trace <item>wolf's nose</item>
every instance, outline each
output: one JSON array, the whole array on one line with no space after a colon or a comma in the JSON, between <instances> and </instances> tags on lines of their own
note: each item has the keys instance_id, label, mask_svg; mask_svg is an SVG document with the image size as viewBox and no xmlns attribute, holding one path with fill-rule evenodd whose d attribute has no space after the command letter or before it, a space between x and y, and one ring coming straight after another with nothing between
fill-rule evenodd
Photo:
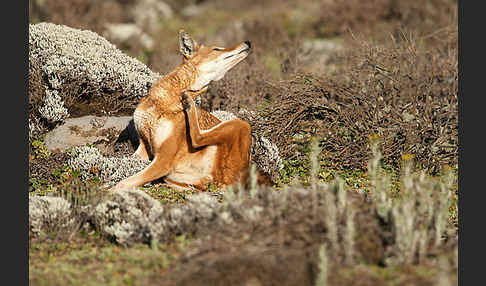
<instances>
[{"instance_id":1,"label":"wolf's nose","mask_svg":"<svg viewBox=\"0 0 486 286\"><path fill-rule=\"evenodd\" d=\"M247 48L251 48L251 42L247 40L248 41L243 42L249 47Z\"/></svg>"}]
</instances>

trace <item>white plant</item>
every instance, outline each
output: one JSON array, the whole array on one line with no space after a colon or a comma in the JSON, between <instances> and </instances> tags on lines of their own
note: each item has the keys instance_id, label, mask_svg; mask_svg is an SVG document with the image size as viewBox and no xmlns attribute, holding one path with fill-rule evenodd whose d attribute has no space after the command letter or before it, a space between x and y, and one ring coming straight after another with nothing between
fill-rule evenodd
<instances>
[{"instance_id":1,"label":"white plant","mask_svg":"<svg viewBox=\"0 0 486 286\"><path fill-rule=\"evenodd\" d=\"M75 170L79 170L82 178L85 179L89 178L93 176L92 171L94 167L100 174L96 174L107 184L114 184L144 169L150 162L134 156L120 157L105 157L98 148L89 146L80 146L72 148L72 158L69 159L68 164Z\"/></svg>"},{"instance_id":2,"label":"white plant","mask_svg":"<svg viewBox=\"0 0 486 286\"><path fill-rule=\"evenodd\" d=\"M29 221L30 231L32 235L37 236L50 231L54 231L62 229L66 229L70 230L74 226L75 220L71 214L71 204L64 199L59 197L33 196L29 196Z\"/></svg>"},{"instance_id":3,"label":"white plant","mask_svg":"<svg viewBox=\"0 0 486 286\"><path fill-rule=\"evenodd\" d=\"M64 105L64 103L62 99L59 95L58 91L54 90L46 89L46 95L44 99L44 103L42 107L39 108L39 112L43 118L53 123L57 122L61 122L69 116L68 109Z\"/></svg>"}]
</instances>

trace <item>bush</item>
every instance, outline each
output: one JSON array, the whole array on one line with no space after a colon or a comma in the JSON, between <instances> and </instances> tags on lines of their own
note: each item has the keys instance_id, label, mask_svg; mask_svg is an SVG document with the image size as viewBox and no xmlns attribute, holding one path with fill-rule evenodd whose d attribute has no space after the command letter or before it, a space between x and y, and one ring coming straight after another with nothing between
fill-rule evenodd
<instances>
[{"instance_id":1,"label":"bush","mask_svg":"<svg viewBox=\"0 0 486 286\"><path fill-rule=\"evenodd\" d=\"M342 180L338 178L330 184L318 183L314 174L309 187L298 185L286 186L280 191L265 187L261 188L252 184L250 190L236 189L225 192L221 203L208 192L191 196L185 204L162 205L141 190L130 190L110 193L105 196L96 195L97 191L85 191L81 188L61 191L61 195L70 203L57 200L62 206L63 216L57 216L59 207L43 207L42 223L33 223L35 231L30 234L35 237L43 225L54 225L57 219L70 216L70 204L77 207L74 218L82 216L78 221L90 221L98 231L123 245L131 245L136 243L171 242L176 236L183 235L199 238L201 249L215 246L210 242L243 243L241 233L247 233L252 245L262 249L275 244L280 247L300 248L304 245L318 247L325 241L327 254L333 257L333 264L352 264L356 261L365 261L369 263L402 264L420 263L428 254L447 246L447 241L454 243L455 233L448 220L448 214L454 182L451 172L446 174L441 181L435 181L424 174L414 174L409 166L403 174L399 197L395 198L386 179L387 175L379 166L380 154L374 144L375 156L368 166L372 187L367 199L346 189ZM37 212L31 211L31 222L39 221ZM313 168L318 167L316 159L317 150L313 150ZM35 208L38 199L31 198L31 208Z\"/></svg>"},{"instance_id":2,"label":"bush","mask_svg":"<svg viewBox=\"0 0 486 286\"><path fill-rule=\"evenodd\" d=\"M133 110L139 99L145 95L154 81L160 78L159 74L154 73L143 64L136 60L124 54L113 45L92 31L74 29L66 26L49 23L40 23L29 26L29 74L33 76L28 80L32 87L29 91L29 109L31 113L29 123L34 131L49 128L62 121L66 118L76 105L83 101L101 99L107 101L105 112L116 112L123 109Z\"/></svg>"},{"instance_id":3,"label":"bush","mask_svg":"<svg viewBox=\"0 0 486 286\"><path fill-rule=\"evenodd\" d=\"M351 31L356 34L361 34L377 39L386 41L390 35L398 36L403 30L416 32L421 36L427 36L427 40L432 44L437 45L441 44L440 38L436 38L437 34L442 32L446 29L457 30L457 0L430 0L426 4L414 1L375 0L369 1L349 0L347 1L327 1L321 4L320 12L320 19L314 24L314 28L317 34L321 36L328 37L347 34Z\"/></svg>"},{"instance_id":4,"label":"bush","mask_svg":"<svg viewBox=\"0 0 486 286\"><path fill-rule=\"evenodd\" d=\"M41 22L50 22L56 24L69 26L78 29L87 29L99 33L103 32L105 23L116 23L126 21L130 19L127 10L127 4L134 1L129 0L113 1L79 0L58 1L54 0L34 0L29 2L29 17L34 23Z\"/></svg>"},{"instance_id":5,"label":"bush","mask_svg":"<svg viewBox=\"0 0 486 286\"><path fill-rule=\"evenodd\" d=\"M72 148L71 157L68 161L69 166L74 170L80 171L80 175L82 179L86 179L95 177L101 179L105 184L113 185L128 177L133 175L142 170L149 165L150 162L137 157L128 156L122 157L106 157L95 147L84 146Z\"/></svg>"},{"instance_id":6,"label":"bush","mask_svg":"<svg viewBox=\"0 0 486 286\"><path fill-rule=\"evenodd\" d=\"M29 237L36 237L51 233L55 233L55 235L68 232L75 230L73 227L75 220L72 215L71 206L67 201L59 197L41 197L31 196L29 199Z\"/></svg>"},{"instance_id":7,"label":"bush","mask_svg":"<svg viewBox=\"0 0 486 286\"><path fill-rule=\"evenodd\" d=\"M258 112L262 120L254 122L252 127L277 145L283 158L288 160L305 158L310 136L317 136L323 149L321 156L324 165L340 168L365 168L370 148L368 137L376 135L381 138L385 164L400 168L400 157L404 154L414 154L419 164L436 174L441 166L448 164L454 167L457 163L458 121L457 113L458 91L457 47L451 44L440 49L422 49L416 40L396 42L391 46L373 45L363 40L354 52L349 51L334 59L340 62L339 67L335 74L320 76L309 74L300 74L288 80L269 86L267 90L271 95L271 102Z\"/></svg>"},{"instance_id":8,"label":"bush","mask_svg":"<svg viewBox=\"0 0 486 286\"><path fill-rule=\"evenodd\" d=\"M456 179L448 172L438 181L422 173L413 173L407 157L398 196L391 190L387 173L380 166L380 154L377 143L373 145L374 157L369 164L369 171L372 187L367 197L346 190L344 182L338 178L329 184L319 183L316 176L318 164L316 156L319 152L314 145L312 152L311 184L307 187L300 185L287 186L280 190L252 185L248 190L237 188L224 193L221 202L207 192L191 196L186 203L162 205L141 190L127 190L94 197L88 192L64 192L64 198L31 198L29 203L31 228L30 239L35 241L43 237L38 234L49 229L52 236L63 238L63 234L72 233L71 222L87 222L105 238L127 247L142 243L155 247L160 243L169 244L179 240L190 239L192 243L179 259L179 267L172 269L165 278L169 285L204 285L211 281L219 281L223 284L233 284L240 280L245 281L254 275L258 281L272 281L280 285L309 283L317 280L324 282L341 277L336 271L357 266L376 265L408 267L415 265L429 265L438 257L447 275L457 269L457 230L448 221L448 210L451 204L451 194ZM452 263L444 260L450 253L453 258Z\"/></svg>"}]
</instances>

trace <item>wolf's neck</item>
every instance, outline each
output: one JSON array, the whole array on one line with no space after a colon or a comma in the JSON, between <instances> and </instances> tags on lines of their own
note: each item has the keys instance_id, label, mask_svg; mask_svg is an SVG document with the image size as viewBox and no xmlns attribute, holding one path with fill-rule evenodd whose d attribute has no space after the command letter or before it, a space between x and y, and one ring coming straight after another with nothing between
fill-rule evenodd
<instances>
[{"instance_id":1,"label":"wolf's neck","mask_svg":"<svg viewBox=\"0 0 486 286\"><path fill-rule=\"evenodd\" d=\"M157 85L158 85L166 91L168 95L172 93L179 95L184 91L190 88L194 81L196 77L197 72L196 68L192 65L187 63L182 63L184 64L179 65L176 69L171 72L163 77Z\"/></svg>"},{"instance_id":2,"label":"wolf's neck","mask_svg":"<svg viewBox=\"0 0 486 286\"><path fill-rule=\"evenodd\" d=\"M188 90L193 83L196 76L197 71L193 65L184 62L171 72L163 77L151 87L148 95L167 111L175 112L183 110L181 102L181 96L184 91Z\"/></svg>"}]
</instances>

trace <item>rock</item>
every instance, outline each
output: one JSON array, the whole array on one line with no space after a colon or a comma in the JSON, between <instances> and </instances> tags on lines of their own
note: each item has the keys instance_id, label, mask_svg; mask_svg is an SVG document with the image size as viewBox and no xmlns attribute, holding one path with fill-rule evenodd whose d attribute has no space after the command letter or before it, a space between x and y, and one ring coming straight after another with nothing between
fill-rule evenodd
<instances>
[{"instance_id":1,"label":"rock","mask_svg":"<svg viewBox=\"0 0 486 286\"><path fill-rule=\"evenodd\" d=\"M170 19L173 15L173 11L171 7L163 1L151 0L143 0L136 3L132 9L132 15L137 26L145 30L151 32L159 28L161 20L165 20Z\"/></svg>"},{"instance_id":2,"label":"rock","mask_svg":"<svg viewBox=\"0 0 486 286\"><path fill-rule=\"evenodd\" d=\"M309 40L304 42L302 47L304 52L312 52L323 53L328 54L342 49L342 45L336 42L337 41L322 39L315 39L313 40Z\"/></svg>"},{"instance_id":3,"label":"rock","mask_svg":"<svg viewBox=\"0 0 486 286\"><path fill-rule=\"evenodd\" d=\"M141 43L144 48L151 50L154 45L153 40L150 36L143 32L141 28L134 24L116 23L118 24L106 24L106 29L103 35L110 40L118 44L124 43L134 38Z\"/></svg>"},{"instance_id":4,"label":"rock","mask_svg":"<svg viewBox=\"0 0 486 286\"><path fill-rule=\"evenodd\" d=\"M196 16L200 14L204 11L204 8L199 5L191 4L185 7L181 10L181 14L186 17L191 17Z\"/></svg>"},{"instance_id":5,"label":"rock","mask_svg":"<svg viewBox=\"0 0 486 286\"><path fill-rule=\"evenodd\" d=\"M299 60L303 65L307 66L307 69L312 72L319 72L317 73L328 72L332 68L328 63L331 55L343 50L343 46L338 42L334 40L322 39L314 39L312 40L307 40L302 44L302 48L299 55Z\"/></svg>"},{"instance_id":6,"label":"rock","mask_svg":"<svg viewBox=\"0 0 486 286\"><path fill-rule=\"evenodd\" d=\"M134 129L132 117L130 116L116 117L99 117L90 115L82 117L66 119L64 124L57 127L46 134L45 143L49 150L55 150L64 151L76 146L83 146L87 144L108 144L113 142L118 138L125 136L132 141L136 140L137 136L136 130Z\"/></svg>"}]
</instances>

